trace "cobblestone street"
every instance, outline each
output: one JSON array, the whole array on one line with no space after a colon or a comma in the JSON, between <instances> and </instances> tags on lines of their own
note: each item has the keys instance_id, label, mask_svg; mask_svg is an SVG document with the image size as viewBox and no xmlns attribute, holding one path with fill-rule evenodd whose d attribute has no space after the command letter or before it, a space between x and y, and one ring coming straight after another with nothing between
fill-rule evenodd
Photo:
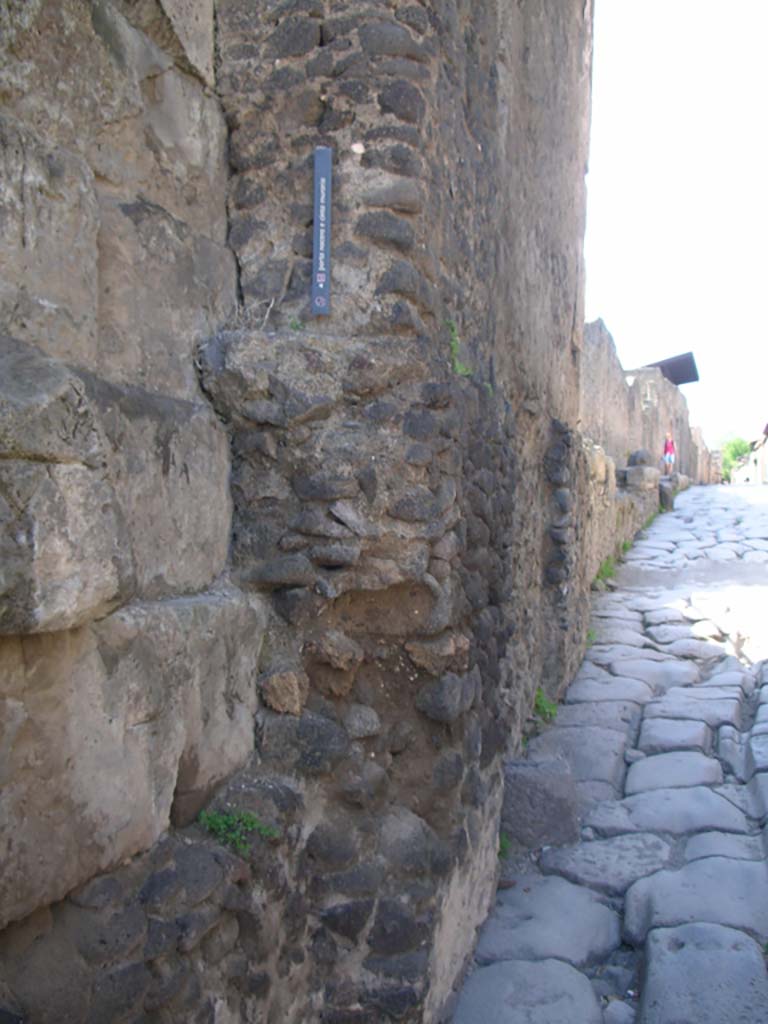
<instances>
[{"instance_id":1,"label":"cobblestone street","mask_svg":"<svg viewBox=\"0 0 768 1024\"><path fill-rule=\"evenodd\" d=\"M675 511L657 517L628 553L615 578L615 589L594 595L591 644L553 725L528 744L527 764L551 764L553 758L572 779L580 841L552 846L504 862L495 909L481 930L473 969L466 980L452 1020L457 1024L767 1024L768 990L764 952L768 936L768 876L764 825L768 811L768 581L768 488L694 488L677 496Z\"/></svg>"}]
</instances>

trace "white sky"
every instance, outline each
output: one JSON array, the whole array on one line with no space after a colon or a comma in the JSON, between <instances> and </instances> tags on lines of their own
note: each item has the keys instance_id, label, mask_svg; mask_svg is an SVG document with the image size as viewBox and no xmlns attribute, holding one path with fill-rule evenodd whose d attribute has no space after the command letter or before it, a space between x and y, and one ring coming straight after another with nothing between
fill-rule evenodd
<instances>
[{"instance_id":1,"label":"white sky","mask_svg":"<svg viewBox=\"0 0 768 1024\"><path fill-rule=\"evenodd\" d=\"M596 0L591 155L588 188L586 319L601 317L612 334L625 369L693 350L701 381L683 387L693 423L701 426L710 447L731 436L757 437L768 420L768 357L766 307L768 284L768 0Z\"/></svg>"}]
</instances>

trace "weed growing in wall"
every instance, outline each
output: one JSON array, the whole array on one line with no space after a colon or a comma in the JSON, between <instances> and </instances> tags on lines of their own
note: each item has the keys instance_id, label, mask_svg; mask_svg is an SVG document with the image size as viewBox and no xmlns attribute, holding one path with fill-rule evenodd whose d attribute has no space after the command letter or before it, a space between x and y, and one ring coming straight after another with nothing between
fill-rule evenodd
<instances>
[{"instance_id":1,"label":"weed growing in wall","mask_svg":"<svg viewBox=\"0 0 768 1024\"><path fill-rule=\"evenodd\" d=\"M535 714L545 722L553 722L557 713L557 705L548 699L542 688L538 688L536 692L534 703L534 708Z\"/></svg>"},{"instance_id":2,"label":"weed growing in wall","mask_svg":"<svg viewBox=\"0 0 768 1024\"><path fill-rule=\"evenodd\" d=\"M498 855L500 859L506 859L509 855L511 851L511 842L508 836L502 831L499 836L499 846Z\"/></svg>"},{"instance_id":3,"label":"weed growing in wall","mask_svg":"<svg viewBox=\"0 0 768 1024\"><path fill-rule=\"evenodd\" d=\"M451 367L453 372L460 376L471 376L472 372L471 368L460 360L459 356L461 345L457 327L453 320L446 320L445 323L449 333L449 342L451 357Z\"/></svg>"},{"instance_id":4,"label":"weed growing in wall","mask_svg":"<svg viewBox=\"0 0 768 1024\"><path fill-rule=\"evenodd\" d=\"M279 837L279 829L263 824L254 813L246 811L220 812L213 811L202 811L199 816L199 823L221 843L228 846L241 854L247 853L249 846L249 838L254 832L266 839L275 839Z\"/></svg>"},{"instance_id":5,"label":"weed growing in wall","mask_svg":"<svg viewBox=\"0 0 768 1024\"><path fill-rule=\"evenodd\" d=\"M612 556L607 556L601 563L596 576L596 580L604 582L614 576L616 570L615 561Z\"/></svg>"}]
</instances>

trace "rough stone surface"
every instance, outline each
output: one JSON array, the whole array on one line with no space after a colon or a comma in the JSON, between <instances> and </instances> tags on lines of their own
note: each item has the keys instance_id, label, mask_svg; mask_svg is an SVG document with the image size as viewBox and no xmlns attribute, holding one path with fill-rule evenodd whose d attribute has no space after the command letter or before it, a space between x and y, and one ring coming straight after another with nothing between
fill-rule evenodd
<instances>
[{"instance_id":1,"label":"rough stone surface","mask_svg":"<svg viewBox=\"0 0 768 1024\"><path fill-rule=\"evenodd\" d=\"M675 1024L683 1020L694 1020L703 1024L719 1024L726 1021L736 1024L765 1024L768 1020L768 983L762 951L758 944L742 932L715 924L697 923L673 928L658 928L649 934L646 949L647 964L643 981L643 991L637 1024Z\"/></svg>"},{"instance_id":2,"label":"rough stone surface","mask_svg":"<svg viewBox=\"0 0 768 1024\"><path fill-rule=\"evenodd\" d=\"M87 878L148 847L168 827L173 805L187 821L204 803L214 786L246 761L253 747L252 717L256 706L255 669L265 624L264 605L235 591L169 601L132 604L94 625L70 632L5 639L0 646L5 683L5 741L11 754L4 763L3 844L6 854L0 903L4 923L29 913L43 902L53 902ZM28 739L21 745L9 742L27 732ZM57 679L55 690L36 682ZM89 844L81 842L86 829Z\"/></svg>"},{"instance_id":3,"label":"rough stone surface","mask_svg":"<svg viewBox=\"0 0 768 1024\"><path fill-rule=\"evenodd\" d=\"M578 885L584 885L609 895L622 895L633 882L662 869L671 857L671 847L667 842L651 834L621 835L611 839L595 840L570 847L552 848L543 851L539 861L540 865L547 874L557 874Z\"/></svg>"},{"instance_id":4,"label":"rough stone surface","mask_svg":"<svg viewBox=\"0 0 768 1024\"><path fill-rule=\"evenodd\" d=\"M561 878L553 877L520 876L513 888L504 890L499 894L496 911L481 931L476 952L478 963L486 964L501 960L523 960L534 961L555 958L579 967L595 962L619 945L619 918L593 895Z\"/></svg>"},{"instance_id":5,"label":"rough stone surface","mask_svg":"<svg viewBox=\"0 0 768 1024\"><path fill-rule=\"evenodd\" d=\"M743 813L722 797L703 787L692 787L684 790L664 789L640 794L596 808L588 816L586 824L601 834L608 836L635 832L650 831L680 835L706 830L720 830L728 832L747 833L748 825Z\"/></svg>"},{"instance_id":6,"label":"rough stone surface","mask_svg":"<svg viewBox=\"0 0 768 1024\"><path fill-rule=\"evenodd\" d=\"M602 1012L589 981L581 974L568 965L557 960L544 960L538 963L518 962L504 962L482 967L472 974L462 992L453 1018L454 1024L481 1024L490 1020L505 1024L555 1024L555 1022L578 1021L584 1024L603 1024Z\"/></svg>"},{"instance_id":7,"label":"rough stone surface","mask_svg":"<svg viewBox=\"0 0 768 1024\"><path fill-rule=\"evenodd\" d=\"M643 721L637 747L648 755L659 754L677 750L698 750L703 753L709 753L712 746L713 731L705 724L697 722L671 719L648 719Z\"/></svg>"},{"instance_id":8,"label":"rough stone surface","mask_svg":"<svg viewBox=\"0 0 768 1024\"><path fill-rule=\"evenodd\" d=\"M555 726L529 743L529 752L533 757L560 756L568 765L575 780L579 782L595 781L607 783L619 792L623 782L625 772L624 743L621 736L612 729L603 729L593 726L586 726L576 729Z\"/></svg>"},{"instance_id":9,"label":"rough stone surface","mask_svg":"<svg viewBox=\"0 0 768 1024\"><path fill-rule=\"evenodd\" d=\"M624 937L633 945L641 944L650 929L702 921L740 929L765 942L768 932L768 888L765 883L768 876L765 864L746 860L731 860L721 856L692 861L678 871L661 871L650 878L637 881L627 893L624 926Z\"/></svg>"},{"instance_id":10,"label":"rough stone surface","mask_svg":"<svg viewBox=\"0 0 768 1024\"><path fill-rule=\"evenodd\" d=\"M625 787L627 797L645 791L656 789L717 784L723 781L723 773L719 761L697 752L667 752L646 758L631 765L628 771Z\"/></svg>"},{"instance_id":11,"label":"rough stone surface","mask_svg":"<svg viewBox=\"0 0 768 1024\"><path fill-rule=\"evenodd\" d=\"M557 845L574 841L578 836L579 823L576 808L577 793L572 775L566 762L561 759L527 762L506 762L504 769L504 799L502 809L501 830L514 847L533 850L550 843Z\"/></svg>"}]
</instances>

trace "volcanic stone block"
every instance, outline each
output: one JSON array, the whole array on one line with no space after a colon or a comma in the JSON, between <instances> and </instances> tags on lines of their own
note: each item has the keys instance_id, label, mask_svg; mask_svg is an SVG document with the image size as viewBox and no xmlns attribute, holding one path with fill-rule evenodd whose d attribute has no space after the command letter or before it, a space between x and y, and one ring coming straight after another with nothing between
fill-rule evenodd
<instances>
[{"instance_id":1,"label":"volcanic stone block","mask_svg":"<svg viewBox=\"0 0 768 1024\"><path fill-rule=\"evenodd\" d=\"M652 874L665 866L671 855L671 846L656 836L649 834L635 834L582 843L569 847L547 849L541 854L540 865L546 874L557 874L578 885L584 885L610 895L622 895L627 888L639 878Z\"/></svg>"},{"instance_id":2,"label":"volcanic stone block","mask_svg":"<svg viewBox=\"0 0 768 1024\"><path fill-rule=\"evenodd\" d=\"M2 924L62 898L71 888L148 846L168 827L172 802L176 793L175 815L182 821L197 811L213 786L245 762L252 749L256 667L266 617L262 605L234 591L175 600L130 605L95 624L74 631L10 639L0 642L4 703L0 744L2 751L2 845L7 851L0 888Z\"/></svg>"},{"instance_id":3,"label":"volcanic stone block","mask_svg":"<svg viewBox=\"0 0 768 1024\"><path fill-rule=\"evenodd\" d=\"M641 985L642 995L637 1024L672 1024L684 1020L694 1020L699 1024L720 1024L728 1020L749 1022L753 1024L768 1024L768 989L763 952L756 942L742 932L715 924L695 923L673 928L657 928L649 934L646 945L645 974Z\"/></svg>"},{"instance_id":4,"label":"volcanic stone block","mask_svg":"<svg viewBox=\"0 0 768 1024\"><path fill-rule=\"evenodd\" d=\"M501 960L522 960L531 961L555 958L579 967L597 962L618 947L620 943L618 915L600 902L595 894L557 877L520 876L514 888L501 890L495 909L481 931L475 957L481 965Z\"/></svg>"},{"instance_id":5,"label":"volcanic stone block","mask_svg":"<svg viewBox=\"0 0 768 1024\"><path fill-rule=\"evenodd\" d=\"M515 1024L516 1019L544 1024L548 1021L579 1022L583 1024L603 1024L602 1011L591 985L583 974L559 960L548 959L538 962L503 962L480 968L471 975L461 993L453 1019L454 1024L485 1024L490 1021L497 1021L501 1024Z\"/></svg>"},{"instance_id":6,"label":"volcanic stone block","mask_svg":"<svg viewBox=\"0 0 768 1024\"><path fill-rule=\"evenodd\" d=\"M683 789L668 789L638 794L620 801L607 802L591 811L585 822L603 836L610 836L636 832L652 831L681 836L705 830L717 830L736 833L747 833L749 828L745 815L725 798L705 787L692 787Z\"/></svg>"},{"instance_id":7,"label":"volcanic stone block","mask_svg":"<svg viewBox=\"0 0 768 1024\"><path fill-rule=\"evenodd\" d=\"M624 753L626 745L625 739L616 730L590 726L572 728L555 725L531 741L528 748L529 756L560 756L565 760L577 782L606 782L619 792L624 779L625 770Z\"/></svg>"},{"instance_id":8,"label":"volcanic stone block","mask_svg":"<svg viewBox=\"0 0 768 1024\"><path fill-rule=\"evenodd\" d=\"M641 792L666 788L684 787L719 784L723 781L722 767L717 760L695 751L674 751L645 758L631 765L628 771L625 787L626 796Z\"/></svg>"},{"instance_id":9,"label":"volcanic stone block","mask_svg":"<svg viewBox=\"0 0 768 1024\"><path fill-rule=\"evenodd\" d=\"M579 836L579 821L577 811L578 798L573 776L564 759L507 762L504 767L504 795L501 823L501 830L515 847L529 850L538 849L547 844L559 845L575 842Z\"/></svg>"},{"instance_id":10,"label":"volcanic stone block","mask_svg":"<svg viewBox=\"0 0 768 1024\"><path fill-rule=\"evenodd\" d=\"M768 936L768 872L764 863L750 860L731 860L722 856L693 861L677 871L662 871L651 877L639 880L627 891L624 927L625 938L632 945L640 945L651 929L704 921L740 929L764 942Z\"/></svg>"}]
</instances>

